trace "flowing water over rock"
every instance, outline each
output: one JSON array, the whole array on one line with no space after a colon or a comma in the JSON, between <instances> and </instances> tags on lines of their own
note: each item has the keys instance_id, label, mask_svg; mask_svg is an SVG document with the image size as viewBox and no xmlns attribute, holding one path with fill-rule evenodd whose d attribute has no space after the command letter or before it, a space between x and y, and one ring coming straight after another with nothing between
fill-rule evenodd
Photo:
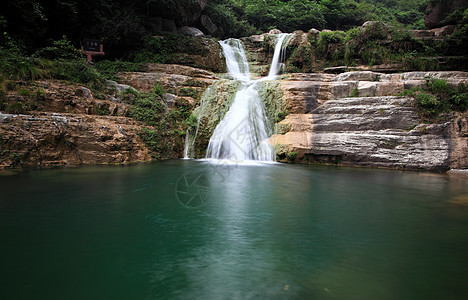
<instances>
[{"instance_id":1,"label":"flowing water over rock","mask_svg":"<svg viewBox=\"0 0 468 300\"><path fill-rule=\"evenodd\" d=\"M282 71L281 69L284 69L284 63L286 52L286 48L287 42L290 38L293 35L285 33L283 33L278 35L276 42L273 59L271 65L269 73L267 78L270 79L275 79L276 75ZM286 46L285 43L285 39L286 41Z\"/></svg>"},{"instance_id":2,"label":"flowing water over rock","mask_svg":"<svg viewBox=\"0 0 468 300\"><path fill-rule=\"evenodd\" d=\"M240 81L240 87L236 90L232 100L219 123L214 130L209 142L206 154L206 158L240 161L252 160L257 161L275 161L275 152L273 146L269 143L268 139L273 133L271 121L268 119L264 102L259 93L260 86L264 80L274 80L276 76L281 70L282 57L284 57L284 43L289 34L278 35L270 71L268 77L257 80L252 80L246 55L241 41L236 39L230 39L220 42L224 53L229 74L234 80ZM194 135L187 134L185 157L188 158L193 152L193 148L200 124L200 117L206 109L207 101L202 101L199 111L198 123Z\"/></svg>"}]
</instances>

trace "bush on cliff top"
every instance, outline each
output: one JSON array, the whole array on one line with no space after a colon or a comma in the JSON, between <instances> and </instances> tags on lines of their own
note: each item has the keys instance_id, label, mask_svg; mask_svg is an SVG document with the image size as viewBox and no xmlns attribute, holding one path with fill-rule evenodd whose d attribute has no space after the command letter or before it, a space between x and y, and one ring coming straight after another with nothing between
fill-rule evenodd
<instances>
[{"instance_id":1,"label":"bush on cliff top","mask_svg":"<svg viewBox=\"0 0 468 300\"><path fill-rule=\"evenodd\" d=\"M400 95L407 96L412 96L415 100L415 106L418 108L419 114L423 121L430 122L438 119L440 114L451 111L467 112L468 108L468 91L465 84L461 84L456 88L452 88L445 79L439 79L432 78L428 79L426 88L422 89L418 89L404 90Z\"/></svg>"}]
</instances>

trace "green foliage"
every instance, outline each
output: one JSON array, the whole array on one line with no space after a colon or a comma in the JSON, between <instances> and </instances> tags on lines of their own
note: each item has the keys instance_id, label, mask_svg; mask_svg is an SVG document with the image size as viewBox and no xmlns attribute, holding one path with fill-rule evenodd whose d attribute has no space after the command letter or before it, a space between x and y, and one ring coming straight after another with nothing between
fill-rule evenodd
<instances>
[{"instance_id":1,"label":"green foliage","mask_svg":"<svg viewBox=\"0 0 468 300\"><path fill-rule=\"evenodd\" d=\"M198 121L197 117L192 114L190 114L188 118L185 120L185 124L186 124L188 128L196 128L198 123Z\"/></svg>"},{"instance_id":2,"label":"green foliage","mask_svg":"<svg viewBox=\"0 0 468 300\"><path fill-rule=\"evenodd\" d=\"M421 109L421 113L422 117L433 118L437 117L441 112L445 110L446 107L442 101L440 100L434 95L430 93L426 92L418 92L415 97L416 101L416 105Z\"/></svg>"},{"instance_id":3,"label":"green foliage","mask_svg":"<svg viewBox=\"0 0 468 300\"><path fill-rule=\"evenodd\" d=\"M107 103L97 103L94 108L94 113L98 115L109 115L111 114L109 108L109 104Z\"/></svg>"},{"instance_id":4,"label":"green foliage","mask_svg":"<svg viewBox=\"0 0 468 300\"><path fill-rule=\"evenodd\" d=\"M444 94L444 95L449 93L450 92L450 88L446 80L444 79L439 79L431 78L428 83L429 91L433 93L434 94L440 94L440 95Z\"/></svg>"},{"instance_id":5,"label":"green foliage","mask_svg":"<svg viewBox=\"0 0 468 300\"><path fill-rule=\"evenodd\" d=\"M317 52L321 57L326 58L327 54L331 55L335 52L339 52L339 48L340 46L344 41L346 37L346 36L345 32L339 31L322 31L319 36L317 46ZM328 46L331 44L335 44L335 48L333 50ZM337 60L338 57L333 58Z\"/></svg>"},{"instance_id":6,"label":"green foliage","mask_svg":"<svg viewBox=\"0 0 468 300\"><path fill-rule=\"evenodd\" d=\"M441 79L429 78L427 84L427 88L423 89L407 89L400 93L401 96L409 96L415 98L415 104L419 111L419 113L422 119L428 121L437 119L440 114L451 110L454 111L466 112L468 109L468 92L466 87L464 84L460 84L456 89L450 86L445 79Z\"/></svg>"},{"instance_id":7,"label":"green foliage","mask_svg":"<svg viewBox=\"0 0 468 300\"><path fill-rule=\"evenodd\" d=\"M154 86L153 87L152 91L155 95L160 96L161 96L166 93L166 92L163 86L160 82L156 82Z\"/></svg>"},{"instance_id":8,"label":"green foliage","mask_svg":"<svg viewBox=\"0 0 468 300\"><path fill-rule=\"evenodd\" d=\"M70 42L65 35L59 40L53 41L52 46L42 48L35 52L34 56L43 58L52 59L63 59L67 60L76 59L80 58L81 54Z\"/></svg>"},{"instance_id":9,"label":"green foliage","mask_svg":"<svg viewBox=\"0 0 468 300\"><path fill-rule=\"evenodd\" d=\"M50 70L51 62L47 60L39 58L27 57L23 56L19 50L12 48L0 48L0 57L3 57L0 60L0 71L3 75L9 79L18 80L34 80L46 78L50 77Z\"/></svg>"},{"instance_id":10,"label":"green foliage","mask_svg":"<svg viewBox=\"0 0 468 300\"><path fill-rule=\"evenodd\" d=\"M191 78L188 78L183 84L184 86L199 87L205 87L208 85L202 81Z\"/></svg>"},{"instance_id":11,"label":"green foliage","mask_svg":"<svg viewBox=\"0 0 468 300\"><path fill-rule=\"evenodd\" d=\"M191 97L196 100L199 100L200 98L200 92L197 90L191 87L187 88L183 88L183 87L179 89L178 94L180 96L186 96Z\"/></svg>"},{"instance_id":12,"label":"green foliage","mask_svg":"<svg viewBox=\"0 0 468 300\"><path fill-rule=\"evenodd\" d=\"M38 88L34 90L33 96L36 101L44 101L45 99L45 92L43 88Z\"/></svg>"},{"instance_id":13,"label":"green foliage","mask_svg":"<svg viewBox=\"0 0 468 300\"><path fill-rule=\"evenodd\" d=\"M52 70L51 71L52 77L57 79L66 80L77 83L81 83L93 89L99 90L104 87L104 79L102 75L98 73L96 69L90 66L83 58L83 60L74 60L70 61L64 60L57 60L53 62Z\"/></svg>"},{"instance_id":14,"label":"green foliage","mask_svg":"<svg viewBox=\"0 0 468 300\"><path fill-rule=\"evenodd\" d=\"M134 55L133 60L138 63L165 63L167 60L167 55L169 55L173 49L171 43L172 39L170 37L169 39L157 36L157 37L148 36L143 39L143 47L133 54Z\"/></svg>"},{"instance_id":15,"label":"green foliage","mask_svg":"<svg viewBox=\"0 0 468 300\"><path fill-rule=\"evenodd\" d=\"M30 96L31 94L29 90L26 88L23 87L19 88L17 92L18 92L18 95L23 96Z\"/></svg>"},{"instance_id":16,"label":"green foliage","mask_svg":"<svg viewBox=\"0 0 468 300\"><path fill-rule=\"evenodd\" d=\"M170 146L164 133L159 127L154 127L151 129L147 128L143 128L140 134L141 138L151 151L151 156L156 159L160 159L164 157L170 150Z\"/></svg>"},{"instance_id":17,"label":"green foliage","mask_svg":"<svg viewBox=\"0 0 468 300\"><path fill-rule=\"evenodd\" d=\"M5 110L7 113L16 114L24 114L26 111L27 109L26 104L20 101L16 101L14 102L8 103L5 109Z\"/></svg>"},{"instance_id":18,"label":"green foliage","mask_svg":"<svg viewBox=\"0 0 468 300\"><path fill-rule=\"evenodd\" d=\"M357 87L356 87L354 88L353 88L351 92L350 97L359 97L359 91Z\"/></svg>"},{"instance_id":19,"label":"green foliage","mask_svg":"<svg viewBox=\"0 0 468 300\"><path fill-rule=\"evenodd\" d=\"M279 122L285 119L286 113L282 112L278 112L277 117L277 122Z\"/></svg>"},{"instance_id":20,"label":"green foliage","mask_svg":"<svg viewBox=\"0 0 468 300\"><path fill-rule=\"evenodd\" d=\"M297 156L297 152L293 151L295 152L292 152L288 153L286 159L287 157L288 162L293 163Z\"/></svg>"},{"instance_id":21,"label":"green foliage","mask_svg":"<svg viewBox=\"0 0 468 300\"><path fill-rule=\"evenodd\" d=\"M102 74L104 78L111 80L118 80L116 74L120 72L139 72L143 70L143 67L141 63L135 63L118 60L114 61L104 60L96 63L95 65L97 70Z\"/></svg>"},{"instance_id":22,"label":"green foliage","mask_svg":"<svg viewBox=\"0 0 468 300\"><path fill-rule=\"evenodd\" d=\"M217 35L224 37L232 37L247 36L259 31L265 32L273 28L277 28L284 32L291 32L299 29L307 32L310 28L322 29L347 29L361 25L366 21L383 21L390 24L403 26L413 29L424 29L423 15L427 6L427 0L331 0L319 0L315 1L301 0L291 0L287 1L277 0L211 0L208 5L206 12L216 24L223 24Z\"/></svg>"},{"instance_id":23,"label":"green foliage","mask_svg":"<svg viewBox=\"0 0 468 300\"><path fill-rule=\"evenodd\" d=\"M159 124L163 116L165 109L162 103L162 100L158 94L154 93L146 93L141 97L137 98L135 102L130 111L130 116L136 120L141 121L148 125L155 126Z\"/></svg>"}]
</instances>

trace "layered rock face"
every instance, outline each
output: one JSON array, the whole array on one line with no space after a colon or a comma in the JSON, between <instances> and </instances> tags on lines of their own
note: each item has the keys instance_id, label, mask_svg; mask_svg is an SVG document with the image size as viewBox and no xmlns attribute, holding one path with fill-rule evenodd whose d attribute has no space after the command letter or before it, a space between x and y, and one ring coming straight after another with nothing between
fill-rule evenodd
<instances>
[{"instance_id":1,"label":"layered rock face","mask_svg":"<svg viewBox=\"0 0 468 300\"><path fill-rule=\"evenodd\" d=\"M139 161L149 161L151 157L147 148L138 135L141 129L138 123L129 118L119 117L79 115L63 113L38 113L27 115L4 114L0 113L0 144L6 155L2 155L0 161L0 168L6 168L18 166L27 167L39 167L62 166L89 164L104 164L129 163Z\"/></svg>"},{"instance_id":2,"label":"layered rock face","mask_svg":"<svg viewBox=\"0 0 468 300\"><path fill-rule=\"evenodd\" d=\"M106 94L107 100L97 99L89 89L59 81L19 82L17 89L22 89L25 96L20 96L17 90L9 91L0 104L10 108L19 103L23 104L20 112L8 113L0 105L0 168L31 167L70 166L88 164L118 164L152 160L150 150L143 140L141 131L152 128L130 118L131 106L121 99L126 96L132 96L132 87L144 92L152 90L155 85L161 84L166 92L163 96L165 113L170 114L170 109L183 106L185 110L192 110L200 101L201 96L209 86L219 78L213 73L205 70L186 66L167 64L148 64L145 72L130 72L120 74L120 83L107 82L114 92ZM159 136L160 143L169 147L159 158L164 159L175 159L183 156L183 136L167 131L164 136Z\"/></svg>"},{"instance_id":3,"label":"layered rock face","mask_svg":"<svg viewBox=\"0 0 468 300\"><path fill-rule=\"evenodd\" d=\"M296 152L296 162L318 162L381 167L418 169L440 171L452 168L466 168L468 164L468 140L466 115L460 115L448 121L437 124L421 124L412 98L393 96L407 88L425 86L427 78L444 78L451 85L455 86L468 81L468 72L413 72L397 74L385 74L370 72L348 72L336 76L328 74L295 74L285 77L281 83L290 115L284 120L277 124L277 133L269 140L277 146L279 159L285 159L289 153ZM349 97L352 93L356 97Z\"/></svg>"},{"instance_id":4,"label":"layered rock face","mask_svg":"<svg viewBox=\"0 0 468 300\"><path fill-rule=\"evenodd\" d=\"M142 126L128 116L129 108L127 104L116 101L94 99L92 93L87 88L80 86L75 87L59 82L36 82L34 88L40 88L43 92L43 98L35 99L34 110L16 114L0 113L0 168L23 167L42 167L90 164L127 163L138 161L147 161L151 159L148 149L139 136ZM32 100L24 99L18 99L22 96L8 95L6 99L27 103Z\"/></svg>"}]
</instances>

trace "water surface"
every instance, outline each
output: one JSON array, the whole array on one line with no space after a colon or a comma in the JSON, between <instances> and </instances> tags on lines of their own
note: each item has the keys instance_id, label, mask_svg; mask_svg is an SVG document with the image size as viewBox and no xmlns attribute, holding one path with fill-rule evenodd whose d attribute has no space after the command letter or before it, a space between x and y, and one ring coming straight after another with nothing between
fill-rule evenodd
<instances>
[{"instance_id":1,"label":"water surface","mask_svg":"<svg viewBox=\"0 0 468 300\"><path fill-rule=\"evenodd\" d=\"M209 162L182 160L140 165L30 171L14 175L0 176L0 299L268 299L466 299L468 268L468 180L424 173L275 164L239 165L220 165ZM186 186L192 179L198 179L195 185ZM188 197L193 200L186 206Z\"/></svg>"}]
</instances>

